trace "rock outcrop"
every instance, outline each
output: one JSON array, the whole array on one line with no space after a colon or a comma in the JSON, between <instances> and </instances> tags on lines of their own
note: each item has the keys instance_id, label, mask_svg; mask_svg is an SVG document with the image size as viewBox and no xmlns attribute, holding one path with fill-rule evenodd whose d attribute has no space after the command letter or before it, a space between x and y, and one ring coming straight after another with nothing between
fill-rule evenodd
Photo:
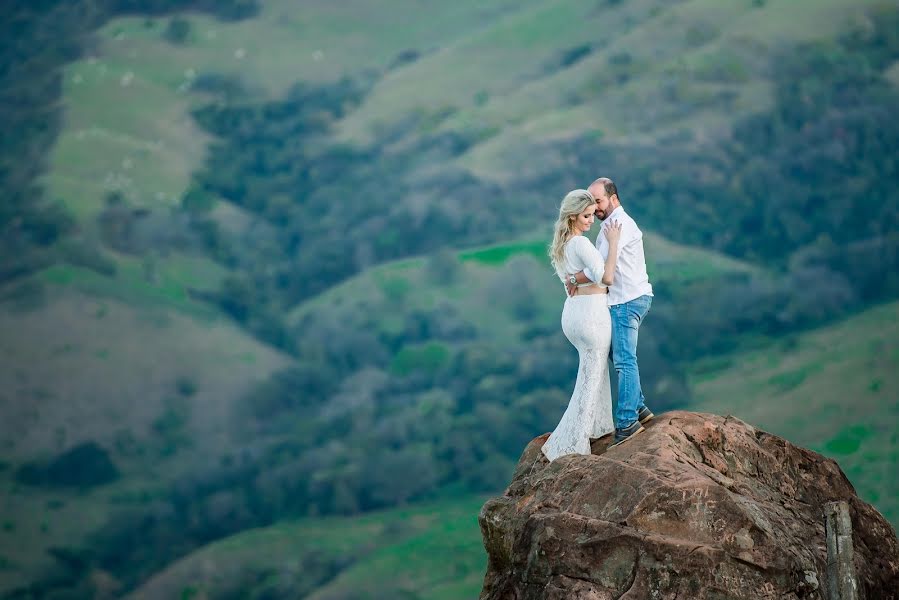
<instances>
[{"instance_id":1,"label":"rock outcrop","mask_svg":"<svg viewBox=\"0 0 899 600\"><path fill-rule=\"evenodd\" d=\"M834 461L730 417L676 411L657 416L639 436L615 448L608 448L611 435L592 442L592 454L564 456L549 464L540 450L549 434L534 439L524 451L505 495L488 500L478 516L489 563L480 600L579 599L831 599L825 589L827 556L823 512L827 501L846 500L850 509L859 597L871 600L899 598L899 543L890 524L871 506L859 499L847 478Z\"/></svg>"}]
</instances>

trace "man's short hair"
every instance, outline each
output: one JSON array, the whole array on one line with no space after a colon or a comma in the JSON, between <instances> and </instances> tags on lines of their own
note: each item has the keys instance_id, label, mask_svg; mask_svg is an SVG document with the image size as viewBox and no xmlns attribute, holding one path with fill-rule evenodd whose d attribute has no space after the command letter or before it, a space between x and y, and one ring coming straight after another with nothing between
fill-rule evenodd
<instances>
[{"instance_id":1,"label":"man's short hair","mask_svg":"<svg viewBox=\"0 0 899 600\"><path fill-rule=\"evenodd\" d=\"M602 177L595 180L591 186L591 187L598 184L602 184L606 195L610 197L618 194L616 185L610 178Z\"/></svg>"}]
</instances>

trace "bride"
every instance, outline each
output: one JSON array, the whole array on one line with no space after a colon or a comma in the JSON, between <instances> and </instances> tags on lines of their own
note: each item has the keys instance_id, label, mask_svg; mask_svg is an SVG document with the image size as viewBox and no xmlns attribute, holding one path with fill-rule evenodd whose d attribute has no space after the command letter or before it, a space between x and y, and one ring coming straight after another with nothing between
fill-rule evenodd
<instances>
[{"instance_id":1,"label":"bride","mask_svg":"<svg viewBox=\"0 0 899 600\"><path fill-rule=\"evenodd\" d=\"M586 268L603 275L600 282L580 284L576 295L567 297L564 304L561 321L564 334L579 352L579 366L575 387L568 406L559 423L541 449L550 462L568 453L591 454L589 438L597 438L614 431L609 373L607 361L611 342L611 321L607 298L608 286L613 283L618 244L620 236L620 224L608 223L602 231L609 243L608 259L604 261L593 243L584 235L593 225L596 202L588 190L578 189L568 193L562 201L549 254L556 273L564 284L569 278L567 274L576 273Z\"/></svg>"}]
</instances>

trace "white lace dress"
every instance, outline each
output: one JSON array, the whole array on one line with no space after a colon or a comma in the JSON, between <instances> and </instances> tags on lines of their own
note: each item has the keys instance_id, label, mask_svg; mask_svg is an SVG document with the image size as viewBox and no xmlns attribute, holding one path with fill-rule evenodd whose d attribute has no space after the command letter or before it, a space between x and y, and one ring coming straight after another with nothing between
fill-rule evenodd
<instances>
[{"instance_id":1,"label":"white lace dress","mask_svg":"<svg viewBox=\"0 0 899 600\"><path fill-rule=\"evenodd\" d=\"M550 461L567 454L591 454L589 438L597 438L615 430L612 414L610 379L608 361L611 339L611 323L607 294L592 294L567 297L563 308L561 321L563 332L579 353L579 366L576 382L569 404L560 421L542 448L543 453ZM601 274L604 270L603 261L598 251L586 237L579 235L571 239L565 246L565 268L569 274L588 268L594 273ZM564 272L558 275L564 281Z\"/></svg>"}]
</instances>

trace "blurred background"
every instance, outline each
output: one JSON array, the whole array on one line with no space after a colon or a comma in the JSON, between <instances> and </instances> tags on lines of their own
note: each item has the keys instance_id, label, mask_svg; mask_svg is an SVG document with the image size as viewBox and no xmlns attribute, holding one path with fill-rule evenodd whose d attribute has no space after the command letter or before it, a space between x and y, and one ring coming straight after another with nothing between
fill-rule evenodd
<instances>
[{"instance_id":1,"label":"blurred background","mask_svg":"<svg viewBox=\"0 0 899 600\"><path fill-rule=\"evenodd\" d=\"M6 0L1 11L0 90L0 598L476 598L487 565L476 518L484 499L502 492L526 443L556 426L572 391L578 358L558 324L564 295L545 254L561 196L604 175L616 180L623 204L643 229L655 299L638 346L644 390L655 413L675 408L730 414L836 459L862 497L899 525L899 267L899 6L885 0L455 0L345 0Z\"/></svg>"}]
</instances>

